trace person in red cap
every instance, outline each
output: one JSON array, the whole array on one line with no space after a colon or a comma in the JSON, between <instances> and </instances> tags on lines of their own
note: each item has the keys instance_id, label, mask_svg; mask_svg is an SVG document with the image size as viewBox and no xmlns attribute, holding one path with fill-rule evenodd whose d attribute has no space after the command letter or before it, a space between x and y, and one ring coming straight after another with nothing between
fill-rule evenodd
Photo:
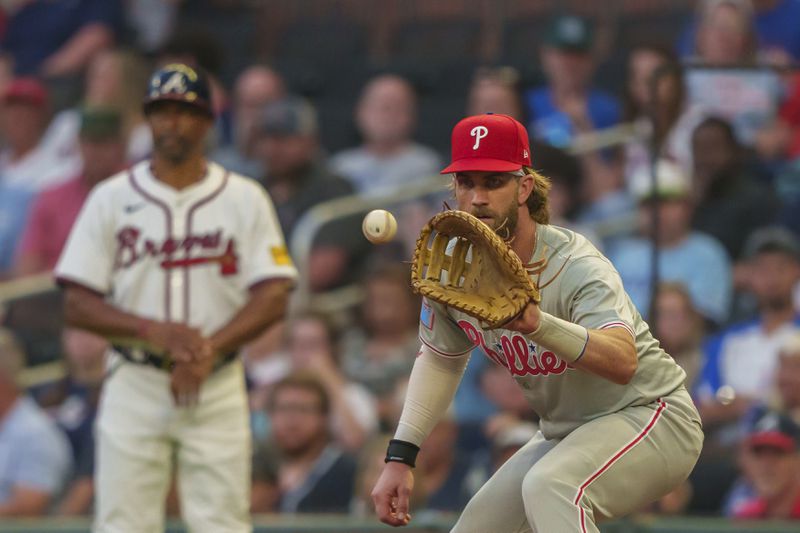
<instances>
[{"instance_id":1,"label":"person in red cap","mask_svg":"<svg viewBox=\"0 0 800 533\"><path fill-rule=\"evenodd\" d=\"M739 505L734 511L734 517L741 519L783 519L800 520L800 427L786 414L759 407L751 418L747 433L742 443L742 464L745 475L751 483L755 491L755 496Z\"/></svg>"},{"instance_id":2,"label":"person in red cap","mask_svg":"<svg viewBox=\"0 0 800 533\"><path fill-rule=\"evenodd\" d=\"M532 409L540 416L540 430L488 480L467 504L453 532L599 532L596 522L638 511L684 482L695 465L703 443L701 420L684 385L686 373L663 351L625 292L620 277L608 260L581 234L549 224L548 179L534 170L526 129L511 116L487 114L468 117L457 123L452 134L452 163L441 172L451 175L458 209L474 215L504 237L529 270L542 295L539 305L531 301L519 316L501 328L489 330L471 316L435 302L423 300L419 331L422 346L412 369L402 415L386 456L386 465L371 494L379 519L396 527L409 524L408 503L414 480L413 469L419 448L451 402L472 350L479 346L492 362L506 368L521 388Z\"/></svg>"}]
</instances>

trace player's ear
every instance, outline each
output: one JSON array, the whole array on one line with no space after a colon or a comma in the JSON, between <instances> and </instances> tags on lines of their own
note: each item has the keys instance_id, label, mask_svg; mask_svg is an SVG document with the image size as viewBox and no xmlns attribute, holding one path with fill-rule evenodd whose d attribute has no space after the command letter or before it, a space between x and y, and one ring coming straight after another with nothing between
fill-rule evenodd
<instances>
[{"instance_id":1,"label":"player's ear","mask_svg":"<svg viewBox=\"0 0 800 533\"><path fill-rule=\"evenodd\" d=\"M521 205L525 204L530 196L534 189L535 183L535 178L531 174L525 173L523 176L519 177L518 196L518 204Z\"/></svg>"}]
</instances>

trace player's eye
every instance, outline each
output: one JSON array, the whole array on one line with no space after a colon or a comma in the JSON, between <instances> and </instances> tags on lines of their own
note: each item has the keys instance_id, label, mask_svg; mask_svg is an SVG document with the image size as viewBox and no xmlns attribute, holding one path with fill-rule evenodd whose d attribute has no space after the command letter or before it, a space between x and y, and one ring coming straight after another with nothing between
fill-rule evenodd
<instances>
[{"instance_id":1,"label":"player's eye","mask_svg":"<svg viewBox=\"0 0 800 533\"><path fill-rule=\"evenodd\" d=\"M472 180L471 180L467 178L459 177L457 178L456 179L456 183L459 188L472 188L473 186Z\"/></svg>"}]
</instances>

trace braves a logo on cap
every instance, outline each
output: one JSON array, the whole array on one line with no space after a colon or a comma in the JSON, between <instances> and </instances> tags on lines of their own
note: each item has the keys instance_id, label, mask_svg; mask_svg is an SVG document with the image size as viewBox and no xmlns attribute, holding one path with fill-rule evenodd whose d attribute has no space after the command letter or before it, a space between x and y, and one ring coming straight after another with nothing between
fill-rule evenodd
<instances>
[{"instance_id":1,"label":"braves a logo on cap","mask_svg":"<svg viewBox=\"0 0 800 533\"><path fill-rule=\"evenodd\" d=\"M485 138L488 134L488 128L484 126L480 125L480 126L474 126L470 132L470 136L475 137L475 142L472 148L473 150L477 150L479 148L481 139Z\"/></svg>"},{"instance_id":2,"label":"braves a logo on cap","mask_svg":"<svg viewBox=\"0 0 800 533\"><path fill-rule=\"evenodd\" d=\"M198 77L196 72L188 66L180 64L172 64L167 66L164 70L173 70L166 79L157 77L152 81L150 98L155 98L161 95L172 94L186 95L187 99L193 100L196 96L195 92L190 90L189 84L197 81Z\"/></svg>"},{"instance_id":3,"label":"braves a logo on cap","mask_svg":"<svg viewBox=\"0 0 800 533\"><path fill-rule=\"evenodd\" d=\"M163 93L175 93L182 94L186 92L187 88L185 76L179 72L175 72L161 85L160 90Z\"/></svg>"}]
</instances>

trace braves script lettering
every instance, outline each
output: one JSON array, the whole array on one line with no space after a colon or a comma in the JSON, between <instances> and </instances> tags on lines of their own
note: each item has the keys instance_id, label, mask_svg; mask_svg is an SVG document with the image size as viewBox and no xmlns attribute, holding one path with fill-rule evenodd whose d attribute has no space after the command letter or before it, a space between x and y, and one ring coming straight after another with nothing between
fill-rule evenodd
<instances>
[{"instance_id":1,"label":"braves script lettering","mask_svg":"<svg viewBox=\"0 0 800 533\"><path fill-rule=\"evenodd\" d=\"M536 346L520 334L515 333L510 337L504 333L501 337L499 347L503 354L490 348L487 344L482 330L466 320L459 320L458 324L472 343L481 347L490 359L506 368L515 376L562 374L569 368L568 364L550 351L544 351L537 353Z\"/></svg>"},{"instance_id":2,"label":"braves script lettering","mask_svg":"<svg viewBox=\"0 0 800 533\"><path fill-rule=\"evenodd\" d=\"M190 235L181 239L169 238L159 242L143 237L141 228L126 226L117 232L117 249L115 259L115 269L125 269L148 257L161 259L160 266L166 269L181 268L211 263L219 263L222 275L231 275L238 272L238 259L234 237L224 238L221 230L211 233L196 235ZM203 251L203 254L192 256L195 251ZM174 258L177 253L183 257Z\"/></svg>"}]
</instances>

